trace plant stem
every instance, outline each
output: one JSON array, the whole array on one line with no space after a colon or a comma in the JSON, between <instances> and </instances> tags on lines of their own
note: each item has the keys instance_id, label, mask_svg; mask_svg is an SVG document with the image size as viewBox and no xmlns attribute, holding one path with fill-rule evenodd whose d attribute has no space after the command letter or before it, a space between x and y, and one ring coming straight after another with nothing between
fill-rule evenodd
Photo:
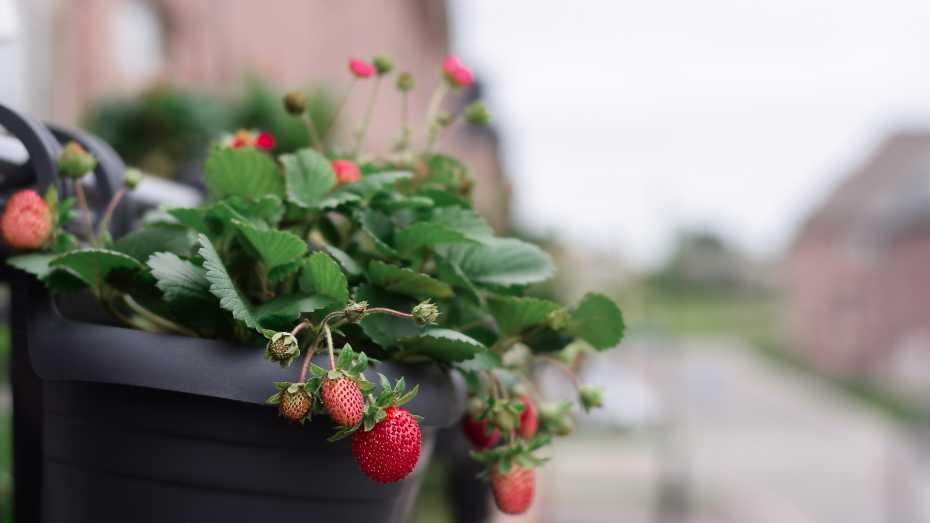
<instances>
[{"instance_id":1,"label":"plant stem","mask_svg":"<svg viewBox=\"0 0 930 523\"><path fill-rule=\"evenodd\" d=\"M408 92L402 92L401 101L401 137L398 143L398 149L405 152L409 146L411 132L409 127Z\"/></svg>"},{"instance_id":2,"label":"plant stem","mask_svg":"<svg viewBox=\"0 0 930 523\"><path fill-rule=\"evenodd\" d=\"M78 203L84 215L85 226L86 228L87 240L95 246L99 244L98 243L94 235L92 216L87 200L86 195L83 188L78 180L74 180L74 188Z\"/></svg>"},{"instance_id":3,"label":"plant stem","mask_svg":"<svg viewBox=\"0 0 930 523\"><path fill-rule=\"evenodd\" d=\"M197 333L189 329L163 317L149 310L137 302L129 294L122 294L123 301L130 309L155 325L164 329L170 332L174 332L197 338Z\"/></svg>"},{"instance_id":4,"label":"plant stem","mask_svg":"<svg viewBox=\"0 0 930 523\"><path fill-rule=\"evenodd\" d=\"M309 107L304 116L304 120L308 128L312 144L320 153L324 153L323 143L320 136L312 117L310 113Z\"/></svg>"},{"instance_id":5,"label":"plant stem","mask_svg":"<svg viewBox=\"0 0 930 523\"><path fill-rule=\"evenodd\" d=\"M378 307L373 308L366 309L366 314L388 314L395 317L411 319L413 318L413 314L406 313L392 309L388 308Z\"/></svg>"},{"instance_id":6,"label":"plant stem","mask_svg":"<svg viewBox=\"0 0 930 523\"><path fill-rule=\"evenodd\" d=\"M361 127L357 132L356 142L352 154L353 157L357 157L363 146L368 129L381 85L382 77L378 76L375 81L375 85L370 96Z\"/></svg>"},{"instance_id":7,"label":"plant stem","mask_svg":"<svg viewBox=\"0 0 930 523\"><path fill-rule=\"evenodd\" d=\"M331 332L328 325L324 323L323 326L323 330L325 334L327 343L331 370L335 370L336 366L335 363L334 350L332 336Z\"/></svg>"},{"instance_id":8,"label":"plant stem","mask_svg":"<svg viewBox=\"0 0 930 523\"><path fill-rule=\"evenodd\" d=\"M432 95L429 103L426 118L426 127L427 131L426 144L426 150L428 151L434 139L433 134L434 136L436 124L435 119L441 103L448 91L448 87L445 81L441 82Z\"/></svg>"},{"instance_id":9,"label":"plant stem","mask_svg":"<svg viewBox=\"0 0 930 523\"><path fill-rule=\"evenodd\" d=\"M352 91L357 81L357 79L353 77L352 81L346 90L336 110L330 119L323 134L324 141L328 140L331 132L347 102Z\"/></svg>"},{"instance_id":10,"label":"plant stem","mask_svg":"<svg viewBox=\"0 0 930 523\"><path fill-rule=\"evenodd\" d=\"M120 188L117 192L111 199L98 225L97 236L98 242L102 237L103 233L108 230L109 224L116 209L122 198L126 195L128 188L124 186Z\"/></svg>"},{"instance_id":11,"label":"plant stem","mask_svg":"<svg viewBox=\"0 0 930 523\"><path fill-rule=\"evenodd\" d=\"M443 138L449 135L451 129L461 122L463 120L457 116L456 116L449 125L444 128L438 129L436 130L433 141L429 144L427 148L427 152L431 151L439 145Z\"/></svg>"},{"instance_id":12,"label":"plant stem","mask_svg":"<svg viewBox=\"0 0 930 523\"><path fill-rule=\"evenodd\" d=\"M304 320L294 327L290 333L291 335L296 337L301 331L308 327L312 325L309 320Z\"/></svg>"},{"instance_id":13,"label":"plant stem","mask_svg":"<svg viewBox=\"0 0 930 523\"><path fill-rule=\"evenodd\" d=\"M569 379L575 388L579 390L579 383L576 375L574 371L560 361L550 356L541 356L540 358L544 361L554 366L564 373Z\"/></svg>"},{"instance_id":14,"label":"plant stem","mask_svg":"<svg viewBox=\"0 0 930 523\"><path fill-rule=\"evenodd\" d=\"M323 326L327 325L330 320L343 313L341 310L327 314L322 321L315 337L304 358L301 369L300 376L300 381L301 383L305 382L306 373L310 362L323 335Z\"/></svg>"}]
</instances>

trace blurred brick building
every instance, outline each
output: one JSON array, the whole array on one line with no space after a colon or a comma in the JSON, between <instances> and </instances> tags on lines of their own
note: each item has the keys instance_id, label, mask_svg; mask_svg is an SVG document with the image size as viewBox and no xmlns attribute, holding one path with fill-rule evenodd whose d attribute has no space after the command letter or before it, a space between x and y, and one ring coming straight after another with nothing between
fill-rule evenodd
<instances>
[{"instance_id":1,"label":"blurred brick building","mask_svg":"<svg viewBox=\"0 0 930 523\"><path fill-rule=\"evenodd\" d=\"M431 93L440 80L439 67L449 48L449 11L442 0L402 0L394 2L337 2L322 0L77 0L19 0L29 58L30 110L49 120L75 124L88 103L103 96L137 91L157 81L227 95L240 86L246 74L257 74L281 89L320 84L339 91L350 83L346 65L349 57L367 58L382 53L393 57L400 69L414 73L418 81L410 101L412 122L421 122ZM463 156L477 179L479 209L499 228L507 227L509 193L501 175L497 141L492 132L459 131L448 137L443 147ZM383 90L370 130L368 144L375 151L384 150L397 135L399 127L399 100L391 87ZM357 86L345 114L360 119L372 81Z\"/></svg>"},{"instance_id":2,"label":"blurred brick building","mask_svg":"<svg viewBox=\"0 0 930 523\"><path fill-rule=\"evenodd\" d=\"M862 377L887 384L924 401L930 391L930 221L930 133L906 132L890 136L866 163L850 175L807 220L789 255L787 283L793 332L801 350L823 368L852 377Z\"/></svg>"}]
</instances>

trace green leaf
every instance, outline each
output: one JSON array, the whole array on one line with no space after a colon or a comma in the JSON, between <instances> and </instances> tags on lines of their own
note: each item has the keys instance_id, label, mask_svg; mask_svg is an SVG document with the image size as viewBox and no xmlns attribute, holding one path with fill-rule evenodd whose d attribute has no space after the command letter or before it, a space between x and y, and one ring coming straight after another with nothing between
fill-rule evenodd
<instances>
[{"instance_id":1,"label":"green leaf","mask_svg":"<svg viewBox=\"0 0 930 523\"><path fill-rule=\"evenodd\" d=\"M254 311L256 317L262 322L272 319L279 321L292 321L297 319L301 314L310 313L328 306L332 305L332 300L325 296L319 295L287 294L278 297L255 308Z\"/></svg>"},{"instance_id":2,"label":"green leaf","mask_svg":"<svg viewBox=\"0 0 930 523\"><path fill-rule=\"evenodd\" d=\"M483 298L473 283L468 278L457 264L446 260L436 259L439 278L449 283L454 287L463 291L461 295L470 299L476 304L484 304Z\"/></svg>"},{"instance_id":3,"label":"green leaf","mask_svg":"<svg viewBox=\"0 0 930 523\"><path fill-rule=\"evenodd\" d=\"M225 200L226 204L243 216L251 223L268 227L275 227L283 216L285 211L283 203L280 197L272 194L268 194L255 198L249 198L231 197Z\"/></svg>"},{"instance_id":4,"label":"green leaf","mask_svg":"<svg viewBox=\"0 0 930 523\"><path fill-rule=\"evenodd\" d=\"M357 277L362 275L363 269L361 265L345 252L338 248L331 245L324 245L324 250L337 261L347 275L351 277Z\"/></svg>"},{"instance_id":5,"label":"green leaf","mask_svg":"<svg viewBox=\"0 0 930 523\"><path fill-rule=\"evenodd\" d=\"M487 300L488 307L497 324L502 336L511 336L519 334L528 328L546 322L550 313L561 308L559 304L551 301L528 297L513 297L497 296Z\"/></svg>"},{"instance_id":6,"label":"green leaf","mask_svg":"<svg viewBox=\"0 0 930 523\"><path fill-rule=\"evenodd\" d=\"M205 235L199 234L199 241L201 245L199 253L204 260L203 267L206 271L205 275L210 284L210 292L220 299L220 306L231 313L234 318L242 322L247 326L261 332L259 321L252 310L250 304L241 293L230 276L214 246Z\"/></svg>"},{"instance_id":7,"label":"green leaf","mask_svg":"<svg viewBox=\"0 0 930 523\"><path fill-rule=\"evenodd\" d=\"M142 262L146 262L153 253L160 252L169 252L184 256L190 255L196 243L196 239L187 227L175 224L157 223L134 231L114 242L113 248Z\"/></svg>"},{"instance_id":8,"label":"green leaf","mask_svg":"<svg viewBox=\"0 0 930 523\"><path fill-rule=\"evenodd\" d=\"M304 261L299 281L300 288L305 292L324 295L332 299L338 307L344 305L348 302L348 286L346 278L336 262L328 254L321 252L315 252Z\"/></svg>"},{"instance_id":9,"label":"green leaf","mask_svg":"<svg viewBox=\"0 0 930 523\"><path fill-rule=\"evenodd\" d=\"M595 293L588 293L582 299L578 306L571 311L568 331L574 335L583 339L596 349L603 350L613 347L620 343L624 333L625 327L621 311L617 305L609 298L603 295Z\"/></svg>"},{"instance_id":10,"label":"green leaf","mask_svg":"<svg viewBox=\"0 0 930 523\"><path fill-rule=\"evenodd\" d=\"M289 201L303 208L311 208L322 200L336 184L336 178L329 160L321 154L311 149L302 149L294 153L280 156L280 160L284 166L287 190L287 197Z\"/></svg>"},{"instance_id":11,"label":"green leaf","mask_svg":"<svg viewBox=\"0 0 930 523\"><path fill-rule=\"evenodd\" d=\"M473 282L502 286L523 285L548 280L554 273L554 265L549 255L536 246L516 239L488 239L484 244L477 245L463 244L437 246L437 251L442 257L458 266L466 277Z\"/></svg>"},{"instance_id":12,"label":"green leaf","mask_svg":"<svg viewBox=\"0 0 930 523\"><path fill-rule=\"evenodd\" d=\"M390 219L386 214L370 209L361 209L356 211L354 215L357 222L372 242L377 250L383 255L393 257L397 255L396 251L390 246L390 240L393 235L394 226Z\"/></svg>"},{"instance_id":13,"label":"green leaf","mask_svg":"<svg viewBox=\"0 0 930 523\"><path fill-rule=\"evenodd\" d=\"M477 353L473 358L459 362L454 366L466 372L480 372L500 368L503 364L500 356L494 352L488 350Z\"/></svg>"},{"instance_id":14,"label":"green leaf","mask_svg":"<svg viewBox=\"0 0 930 523\"><path fill-rule=\"evenodd\" d=\"M412 319L400 318L383 314L373 314L367 316L359 323L366 335L382 348L390 348L395 346L400 339L414 337L418 334L420 329ZM410 311L418 302L404 296L393 294L373 286L365 284L356 288L354 292L354 300L359 301L367 301L370 307L386 307L403 311Z\"/></svg>"},{"instance_id":15,"label":"green leaf","mask_svg":"<svg viewBox=\"0 0 930 523\"><path fill-rule=\"evenodd\" d=\"M233 223L251 247L258 255L267 268L271 269L295 261L306 253L307 245L301 238L289 232L275 229L260 229L246 223L235 221Z\"/></svg>"},{"instance_id":16,"label":"green leaf","mask_svg":"<svg viewBox=\"0 0 930 523\"><path fill-rule=\"evenodd\" d=\"M72 251L59 256L50 262L50 266L63 268L69 271L93 288L99 289L110 272L117 269L138 270L144 269L142 263L127 255L116 251L91 248Z\"/></svg>"},{"instance_id":17,"label":"green leaf","mask_svg":"<svg viewBox=\"0 0 930 523\"><path fill-rule=\"evenodd\" d=\"M165 212L176 219L179 223L200 233L209 233L210 231L207 225L206 220L208 208L204 207L196 208L174 208L166 209Z\"/></svg>"},{"instance_id":18,"label":"green leaf","mask_svg":"<svg viewBox=\"0 0 930 523\"><path fill-rule=\"evenodd\" d=\"M35 253L27 254L10 257L7 261L9 265L34 275L41 280L44 279L55 269L50 266L50 262L57 256L53 254Z\"/></svg>"},{"instance_id":19,"label":"green leaf","mask_svg":"<svg viewBox=\"0 0 930 523\"><path fill-rule=\"evenodd\" d=\"M402 180L412 178L412 173L405 171L388 171L363 176L359 181L345 185L340 188L339 192L346 192L365 197L369 196Z\"/></svg>"},{"instance_id":20,"label":"green leaf","mask_svg":"<svg viewBox=\"0 0 930 523\"><path fill-rule=\"evenodd\" d=\"M335 192L326 196L313 205L313 209L322 210L331 209L350 203L361 201L361 197L355 194L347 192Z\"/></svg>"},{"instance_id":21,"label":"green leaf","mask_svg":"<svg viewBox=\"0 0 930 523\"><path fill-rule=\"evenodd\" d=\"M395 237L395 242L397 249L404 253L408 253L425 246L449 243L471 242L464 232L458 231L446 225L430 222L416 222L398 231Z\"/></svg>"},{"instance_id":22,"label":"green leaf","mask_svg":"<svg viewBox=\"0 0 930 523\"><path fill-rule=\"evenodd\" d=\"M487 350L483 344L464 334L453 330L438 328L432 328L426 330L418 336L404 339L399 342L406 352L427 356L435 360L445 362L458 362L467 360L482 352Z\"/></svg>"},{"instance_id":23,"label":"green leaf","mask_svg":"<svg viewBox=\"0 0 930 523\"><path fill-rule=\"evenodd\" d=\"M174 253L166 252L159 252L151 255L147 260L147 264L156 280L156 285L163 293L166 301L171 302L189 301L215 303L215 297L210 291L210 283L203 268L187 260L183 260Z\"/></svg>"},{"instance_id":24,"label":"green leaf","mask_svg":"<svg viewBox=\"0 0 930 523\"><path fill-rule=\"evenodd\" d=\"M273 159L265 153L253 148L234 148L214 147L210 150L205 166L205 180L210 196L216 200L229 196L240 196L246 198L255 198L269 194L280 196L284 194L284 181Z\"/></svg>"},{"instance_id":25,"label":"green leaf","mask_svg":"<svg viewBox=\"0 0 930 523\"><path fill-rule=\"evenodd\" d=\"M440 207L433 210L430 221L435 223L439 223L462 233L468 238L479 242L484 241L494 236L494 231L486 221L472 209L450 206L452 207Z\"/></svg>"},{"instance_id":26,"label":"green leaf","mask_svg":"<svg viewBox=\"0 0 930 523\"><path fill-rule=\"evenodd\" d=\"M428 275L394 265L388 264L374 259L369 265L368 276L372 283L389 291L415 297L449 298L454 294L452 288L446 283L433 278Z\"/></svg>"}]
</instances>

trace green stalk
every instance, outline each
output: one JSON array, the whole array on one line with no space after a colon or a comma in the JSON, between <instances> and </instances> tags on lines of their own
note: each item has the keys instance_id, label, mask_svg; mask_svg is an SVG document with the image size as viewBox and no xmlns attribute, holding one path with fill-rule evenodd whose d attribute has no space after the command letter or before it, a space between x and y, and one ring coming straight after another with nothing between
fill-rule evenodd
<instances>
[{"instance_id":1,"label":"green stalk","mask_svg":"<svg viewBox=\"0 0 930 523\"><path fill-rule=\"evenodd\" d=\"M360 152L365 140L373 112L381 85L382 77L378 76L375 81L375 85L370 96L361 127L357 132L356 141L352 154L353 158L357 157Z\"/></svg>"}]
</instances>

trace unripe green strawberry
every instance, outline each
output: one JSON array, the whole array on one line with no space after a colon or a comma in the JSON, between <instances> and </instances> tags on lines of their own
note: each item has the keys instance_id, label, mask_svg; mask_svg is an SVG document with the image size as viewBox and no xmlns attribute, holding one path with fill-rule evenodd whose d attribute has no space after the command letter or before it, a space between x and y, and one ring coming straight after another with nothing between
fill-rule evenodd
<instances>
[{"instance_id":1,"label":"unripe green strawberry","mask_svg":"<svg viewBox=\"0 0 930 523\"><path fill-rule=\"evenodd\" d=\"M58 158L58 168L60 173L64 176L77 179L82 177L96 168L96 160L92 154L88 152L77 142L71 141L64 146Z\"/></svg>"},{"instance_id":2,"label":"unripe green strawberry","mask_svg":"<svg viewBox=\"0 0 930 523\"><path fill-rule=\"evenodd\" d=\"M332 420L339 425L346 427L352 427L358 424L362 417L365 406L364 398L357 383L348 377L343 377L338 379L326 379L322 384L320 393L323 405Z\"/></svg>"},{"instance_id":3,"label":"unripe green strawberry","mask_svg":"<svg viewBox=\"0 0 930 523\"><path fill-rule=\"evenodd\" d=\"M283 366L288 366L299 354L299 343L295 336L288 332L276 332L267 343L265 355L266 359L280 363Z\"/></svg>"},{"instance_id":4,"label":"unripe green strawberry","mask_svg":"<svg viewBox=\"0 0 930 523\"><path fill-rule=\"evenodd\" d=\"M6 204L3 214L0 218L0 229L7 244L12 247L19 249L39 249L46 243L52 234L53 224L52 214L47 204L38 193L32 190L22 190L12 195Z\"/></svg>"},{"instance_id":5,"label":"unripe green strawberry","mask_svg":"<svg viewBox=\"0 0 930 523\"><path fill-rule=\"evenodd\" d=\"M312 401L309 395L301 384L292 384L288 388L281 392L279 407L279 414L290 421L298 422L302 421L308 414L312 405Z\"/></svg>"},{"instance_id":6,"label":"unripe green strawberry","mask_svg":"<svg viewBox=\"0 0 930 523\"><path fill-rule=\"evenodd\" d=\"M507 472L501 472L498 465L491 465L490 475L491 487L497 507L504 513L513 515L525 513L532 503L535 489L535 469L513 464Z\"/></svg>"}]
</instances>

